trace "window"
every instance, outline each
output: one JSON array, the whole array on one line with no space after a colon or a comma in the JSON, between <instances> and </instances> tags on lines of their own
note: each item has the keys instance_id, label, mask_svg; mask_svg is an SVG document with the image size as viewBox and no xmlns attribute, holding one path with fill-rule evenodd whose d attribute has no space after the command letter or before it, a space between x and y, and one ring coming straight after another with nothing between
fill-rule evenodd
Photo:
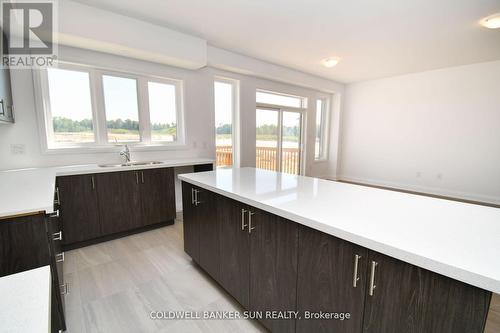
<instances>
[{"instance_id":1,"label":"window","mask_svg":"<svg viewBox=\"0 0 500 333\"><path fill-rule=\"evenodd\" d=\"M175 85L149 81L148 84L149 110L150 115L151 139L154 142L175 142L177 139L177 112L176 89Z\"/></svg>"},{"instance_id":2,"label":"window","mask_svg":"<svg viewBox=\"0 0 500 333\"><path fill-rule=\"evenodd\" d=\"M214 102L216 134L216 165L219 167L229 166L233 165L233 126L234 92L234 87L233 83L225 81L214 81Z\"/></svg>"},{"instance_id":3,"label":"window","mask_svg":"<svg viewBox=\"0 0 500 333\"><path fill-rule=\"evenodd\" d=\"M298 96L289 95L261 90L257 90L256 95L256 102L259 104L269 104L295 108L306 108L306 99Z\"/></svg>"},{"instance_id":4,"label":"window","mask_svg":"<svg viewBox=\"0 0 500 333\"><path fill-rule=\"evenodd\" d=\"M326 99L316 99L316 110L315 133L316 131L315 138L315 160L322 160L326 159L326 128L327 116L326 111L327 107L327 103Z\"/></svg>"},{"instance_id":5,"label":"window","mask_svg":"<svg viewBox=\"0 0 500 333\"><path fill-rule=\"evenodd\" d=\"M256 113L256 167L259 168L293 174L301 174L303 113L307 104L307 99L303 97L261 91L257 90L256 95L257 108Z\"/></svg>"},{"instance_id":6,"label":"window","mask_svg":"<svg viewBox=\"0 0 500 333\"><path fill-rule=\"evenodd\" d=\"M39 120L41 132L46 134L42 144L48 150L63 148L96 148L101 149L114 147L116 143L126 143L139 147L152 146L157 147L184 144L184 134L182 104L182 81L176 80L110 71L83 65L59 63L57 68L42 69L34 71L35 91L40 114Z\"/></svg>"},{"instance_id":7,"label":"window","mask_svg":"<svg viewBox=\"0 0 500 333\"><path fill-rule=\"evenodd\" d=\"M137 90L137 83L135 79L108 75L102 75L102 81L105 105L106 125L108 142L140 142L138 111Z\"/></svg>"},{"instance_id":8,"label":"window","mask_svg":"<svg viewBox=\"0 0 500 333\"><path fill-rule=\"evenodd\" d=\"M95 142L95 137L92 110L92 104L90 88L89 72L51 68L47 70L48 86L50 102L51 121L49 125L49 135L54 143L84 143Z\"/></svg>"}]
</instances>

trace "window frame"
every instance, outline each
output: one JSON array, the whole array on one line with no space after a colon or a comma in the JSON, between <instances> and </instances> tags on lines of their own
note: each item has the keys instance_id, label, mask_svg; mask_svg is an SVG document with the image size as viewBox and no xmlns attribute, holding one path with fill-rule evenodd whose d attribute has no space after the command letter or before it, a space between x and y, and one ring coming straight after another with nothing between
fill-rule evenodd
<instances>
[{"instance_id":1,"label":"window frame","mask_svg":"<svg viewBox=\"0 0 500 333\"><path fill-rule=\"evenodd\" d=\"M94 142L57 143L53 141L53 130L47 69L32 69L38 126L42 151L49 154L54 153L76 152L76 153L116 151L126 144L136 150L177 150L186 148L184 114L184 85L183 80L136 73L130 73L122 71L89 65L66 62L58 62L55 68L89 73L89 80L93 122ZM140 142L108 142L103 84L103 75L107 75L135 79L136 81ZM149 81L174 85L176 101L177 133L176 141L151 141L148 86Z\"/></svg>"},{"instance_id":2,"label":"window frame","mask_svg":"<svg viewBox=\"0 0 500 333\"><path fill-rule=\"evenodd\" d=\"M212 84L213 94L214 119L215 124L215 83L218 82L231 85L232 89L232 102L231 119L232 131L231 135L232 145L232 167L238 167L240 158L239 157L239 142L240 138L239 115L239 80L234 79L220 76L214 76ZM215 150L217 149L216 142L216 128L214 125L214 130Z\"/></svg>"},{"instance_id":3,"label":"window frame","mask_svg":"<svg viewBox=\"0 0 500 333\"><path fill-rule=\"evenodd\" d=\"M328 160L328 140L329 136L328 132L330 115L329 116L330 104L330 98L323 96L319 96L314 99L314 140L313 153L315 162L323 162ZM316 157L316 147L317 127L316 123L317 117L317 101L322 101L321 116L321 125L320 148L320 155Z\"/></svg>"}]
</instances>

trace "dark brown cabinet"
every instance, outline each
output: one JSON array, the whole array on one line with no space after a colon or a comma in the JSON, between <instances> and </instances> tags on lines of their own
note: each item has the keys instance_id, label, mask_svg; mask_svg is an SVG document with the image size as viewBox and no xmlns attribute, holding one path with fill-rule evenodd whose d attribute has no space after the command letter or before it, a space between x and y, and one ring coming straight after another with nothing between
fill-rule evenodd
<instances>
[{"instance_id":1,"label":"dark brown cabinet","mask_svg":"<svg viewBox=\"0 0 500 333\"><path fill-rule=\"evenodd\" d=\"M174 174L172 168L158 168L150 169L57 177L57 184L56 201L60 202L60 211L63 228L65 248L73 248L116 237L131 232L160 225L173 224L176 215Z\"/></svg>"},{"instance_id":2,"label":"dark brown cabinet","mask_svg":"<svg viewBox=\"0 0 500 333\"><path fill-rule=\"evenodd\" d=\"M51 319L53 328L53 332L59 332L59 329L66 328L64 315L65 311L65 295L68 290L68 286L64 281L63 267L64 257L64 253L62 250L62 243L63 235L62 228L59 217L55 216L47 217L48 240L51 263L52 285L54 286L52 289L52 298Z\"/></svg>"},{"instance_id":3,"label":"dark brown cabinet","mask_svg":"<svg viewBox=\"0 0 500 333\"><path fill-rule=\"evenodd\" d=\"M61 218L64 222L63 234L64 233L63 244L71 244L86 240L95 238L101 235L101 231L97 198L96 179L96 175L77 175L73 176L57 177L56 203L59 200Z\"/></svg>"},{"instance_id":4,"label":"dark brown cabinet","mask_svg":"<svg viewBox=\"0 0 500 333\"><path fill-rule=\"evenodd\" d=\"M298 248L298 225L280 217L248 206L248 223L250 243L250 285L249 310L254 311L296 311L297 262ZM295 319L270 319L264 317L261 321L265 327L274 332L295 332Z\"/></svg>"},{"instance_id":5,"label":"dark brown cabinet","mask_svg":"<svg viewBox=\"0 0 500 333\"><path fill-rule=\"evenodd\" d=\"M455 333L479 333L483 332L490 301L491 293L384 255L370 251L368 264L370 278L373 270L373 285L376 286L372 293L368 291L365 303L363 332L381 332L394 333L405 332L440 333L444 332ZM371 285L370 280L367 289Z\"/></svg>"},{"instance_id":6,"label":"dark brown cabinet","mask_svg":"<svg viewBox=\"0 0 500 333\"><path fill-rule=\"evenodd\" d=\"M96 174L99 212L101 228L101 236L108 235L128 230L134 229L141 226L141 204L139 192L139 172L135 171L127 171L123 172L116 172Z\"/></svg>"},{"instance_id":7,"label":"dark brown cabinet","mask_svg":"<svg viewBox=\"0 0 500 333\"><path fill-rule=\"evenodd\" d=\"M363 248L318 231L305 227L300 227L299 246L299 265L297 291L297 310L302 313L308 312L343 312L351 314L349 320L315 319L297 321L297 332L342 332L349 333L362 331L364 301L365 297L367 250Z\"/></svg>"},{"instance_id":8,"label":"dark brown cabinet","mask_svg":"<svg viewBox=\"0 0 500 333\"><path fill-rule=\"evenodd\" d=\"M216 217L215 202L215 197L213 193L199 188L190 184L183 182L182 184L184 232L184 248L187 253L217 281L220 276L220 258L219 235L219 225Z\"/></svg>"},{"instance_id":9,"label":"dark brown cabinet","mask_svg":"<svg viewBox=\"0 0 500 333\"><path fill-rule=\"evenodd\" d=\"M142 207L142 212L141 225L150 225L169 221L175 219L176 215L175 200L175 191L171 190L175 188L173 168L161 168L157 169L140 170L140 195Z\"/></svg>"},{"instance_id":10,"label":"dark brown cabinet","mask_svg":"<svg viewBox=\"0 0 500 333\"><path fill-rule=\"evenodd\" d=\"M197 189L198 191L196 195L196 216L198 220L199 230L200 235L199 240L199 263L215 280L219 281L220 277L220 255L219 234L220 230L215 207L215 196L212 192L202 189Z\"/></svg>"},{"instance_id":11,"label":"dark brown cabinet","mask_svg":"<svg viewBox=\"0 0 500 333\"><path fill-rule=\"evenodd\" d=\"M194 260L198 262L200 254L199 246L200 234L200 230L195 203L195 192L196 187L186 182L182 182L182 195L183 217L184 245L184 251Z\"/></svg>"},{"instance_id":12,"label":"dark brown cabinet","mask_svg":"<svg viewBox=\"0 0 500 333\"><path fill-rule=\"evenodd\" d=\"M247 229L248 225L245 221L248 210L246 206L238 202L223 196L217 196L217 203L216 207L220 230L220 277L221 285L241 304L248 309L249 305L249 292L250 256L250 249L249 234Z\"/></svg>"}]
</instances>

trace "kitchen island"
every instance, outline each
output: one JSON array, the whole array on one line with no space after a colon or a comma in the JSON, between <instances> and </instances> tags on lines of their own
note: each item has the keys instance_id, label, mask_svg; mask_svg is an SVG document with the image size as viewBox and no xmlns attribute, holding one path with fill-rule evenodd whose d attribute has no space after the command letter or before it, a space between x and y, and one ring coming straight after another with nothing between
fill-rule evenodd
<instances>
[{"instance_id":1,"label":"kitchen island","mask_svg":"<svg viewBox=\"0 0 500 333\"><path fill-rule=\"evenodd\" d=\"M342 332L483 332L490 303L491 292L500 293L500 209L341 183L250 168L243 168L182 175L178 176L183 182L184 232L186 252L248 310L334 311L351 313L350 320L261 320L273 332L337 331Z\"/></svg>"}]
</instances>

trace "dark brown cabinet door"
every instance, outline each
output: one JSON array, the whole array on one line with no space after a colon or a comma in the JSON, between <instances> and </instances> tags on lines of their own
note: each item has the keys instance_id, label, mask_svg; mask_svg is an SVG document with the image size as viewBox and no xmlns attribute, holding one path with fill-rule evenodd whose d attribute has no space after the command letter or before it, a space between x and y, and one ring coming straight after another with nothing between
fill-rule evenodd
<instances>
[{"instance_id":1,"label":"dark brown cabinet door","mask_svg":"<svg viewBox=\"0 0 500 333\"><path fill-rule=\"evenodd\" d=\"M221 274L220 278L222 286L241 304L247 309L249 306L249 278L250 274L249 261L250 252L249 235L247 229L242 230L242 210L247 210L246 206L224 196L217 196L217 218L219 222L220 234L220 264Z\"/></svg>"},{"instance_id":2,"label":"dark brown cabinet door","mask_svg":"<svg viewBox=\"0 0 500 333\"><path fill-rule=\"evenodd\" d=\"M59 192L60 204L60 212L63 225L63 244L67 245L86 240L98 237L101 233L96 187L97 183L95 175L77 175L73 176L57 177L57 187Z\"/></svg>"},{"instance_id":3,"label":"dark brown cabinet door","mask_svg":"<svg viewBox=\"0 0 500 333\"><path fill-rule=\"evenodd\" d=\"M250 242L250 311L296 311L297 267L298 241L298 224L277 216L251 207L250 209L251 218L248 222L252 229L249 234ZM261 322L272 332L295 332L295 319L280 319L272 320L263 318Z\"/></svg>"},{"instance_id":4,"label":"dark brown cabinet door","mask_svg":"<svg viewBox=\"0 0 500 333\"><path fill-rule=\"evenodd\" d=\"M116 172L97 174L96 181L99 204L99 213L101 225L101 235L107 235L137 228L142 225L141 218L141 206L139 186L140 178L140 173L137 171L128 171L126 172Z\"/></svg>"},{"instance_id":5,"label":"dark brown cabinet door","mask_svg":"<svg viewBox=\"0 0 500 333\"><path fill-rule=\"evenodd\" d=\"M219 234L219 226L216 213L215 204L215 200L216 194L203 189L198 189L197 197L198 202L195 208L197 221L199 228L200 237L199 238L199 265L208 272L215 280L220 281L220 257Z\"/></svg>"},{"instance_id":6,"label":"dark brown cabinet door","mask_svg":"<svg viewBox=\"0 0 500 333\"><path fill-rule=\"evenodd\" d=\"M140 176L140 196L142 204L142 217L141 219L142 225L149 225L174 220L176 215L175 202L175 189L173 168L158 168L158 169L139 170Z\"/></svg>"},{"instance_id":7,"label":"dark brown cabinet door","mask_svg":"<svg viewBox=\"0 0 500 333\"><path fill-rule=\"evenodd\" d=\"M297 320L297 332L336 332L349 333L362 331L366 276L367 250L361 247L307 227L300 227L299 240L297 296L297 309L303 316L305 311L314 312L350 312L350 320L323 320L319 319ZM354 281L356 261L357 259L357 274L356 287L354 287Z\"/></svg>"},{"instance_id":8,"label":"dark brown cabinet door","mask_svg":"<svg viewBox=\"0 0 500 333\"><path fill-rule=\"evenodd\" d=\"M50 257L49 246L47 240L47 229L44 215L33 215L8 219L0 221L0 277L32 269L50 264Z\"/></svg>"},{"instance_id":9,"label":"dark brown cabinet door","mask_svg":"<svg viewBox=\"0 0 500 333\"><path fill-rule=\"evenodd\" d=\"M184 251L191 257L194 261L199 262L200 250L199 241L200 243L200 227L198 221L196 208L194 202L194 193L195 187L188 183L182 181L182 194L183 216Z\"/></svg>"},{"instance_id":10,"label":"dark brown cabinet door","mask_svg":"<svg viewBox=\"0 0 500 333\"><path fill-rule=\"evenodd\" d=\"M367 284L367 292L364 321L364 332L411 333L478 333L483 332L486 316L488 311L491 293L395 259L371 251L368 266L371 274L372 262L378 263L375 267L373 296L369 295L370 283Z\"/></svg>"}]
</instances>

